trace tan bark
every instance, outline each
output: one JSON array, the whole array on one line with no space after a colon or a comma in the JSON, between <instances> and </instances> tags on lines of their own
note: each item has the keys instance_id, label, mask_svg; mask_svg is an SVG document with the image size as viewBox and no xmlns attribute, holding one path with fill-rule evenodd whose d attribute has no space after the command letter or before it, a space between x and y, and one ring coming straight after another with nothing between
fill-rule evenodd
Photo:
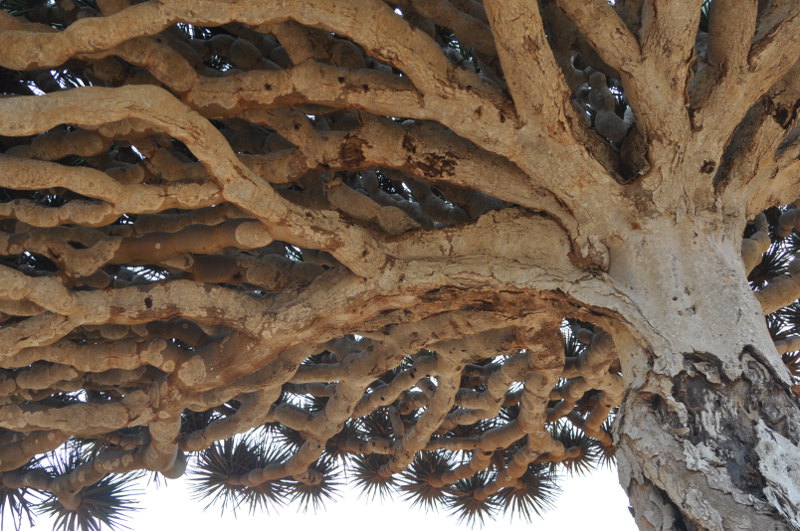
<instances>
[{"instance_id":1,"label":"tan bark","mask_svg":"<svg viewBox=\"0 0 800 531\"><path fill-rule=\"evenodd\" d=\"M791 2L713 2L707 31L700 31L700 5L666 0L509 2L461 0L146 1L104 0L97 11L63 2L0 20L0 82L0 183L0 485L49 491L70 511L81 504L80 491L109 475L143 469L177 477L185 473L188 456L269 423L292 431L298 440L282 458L231 474L227 488L255 488L287 479L306 486L320 485L319 458L338 452L378 457L374 477L387 481L404 473L422 451L462 457L425 480L433 490L487 474L470 495L478 503L522 487L529 467L585 459L585 451L556 434L553 427L571 425L607 454L619 445L621 478L642 529L779 529L799 525L796 469L777 470L798 458L800 417L792 379L778 355L795 352L797 335L771 340L762 318L800 297L797 265L752 293L747 281L774 238L763 210L798 198L798 11ZM31 460L77 438L95 438L101 450L69 471L46 474ZM779 217L779 237L800 227L795 206ZM565 354L559 329L579 345L576 355ZM614 413L621 417L613 437L603 424ZM377 417L383 432L365 426Z\"/></svg>"}]
</instances>

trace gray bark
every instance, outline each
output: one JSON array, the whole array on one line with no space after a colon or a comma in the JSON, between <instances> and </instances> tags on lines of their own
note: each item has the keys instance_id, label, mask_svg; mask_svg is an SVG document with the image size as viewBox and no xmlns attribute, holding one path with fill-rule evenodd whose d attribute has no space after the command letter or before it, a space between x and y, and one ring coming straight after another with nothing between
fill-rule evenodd
<instances>
[{"instance_id":1,"label":"gray bark","mask_svg":"<svg viewBox=\"0 0 800 531\"><path fill-rule=\"evenodd\" d=\"M640 312L638 322L614 328L628 386L617 431L620 481L630 497L638 527L646 529L800 529L800 407L790 388L788 375L765 329L763 316L746 280L736 241L710 226L680 227L661 221L631 235L626 244L612 253L611 274L628 293Z\"/></svg>"}]
</instances>

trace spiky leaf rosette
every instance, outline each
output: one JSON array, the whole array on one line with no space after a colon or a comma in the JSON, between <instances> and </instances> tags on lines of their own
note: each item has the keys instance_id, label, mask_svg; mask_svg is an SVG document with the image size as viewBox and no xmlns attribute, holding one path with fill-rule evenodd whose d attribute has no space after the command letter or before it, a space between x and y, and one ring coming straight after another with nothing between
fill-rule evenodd
<instances>
[{"instance_id":1,"label":"spiky leaf rosette","mask_svg":"<svg viewBox=\"0 0 800 531\"><path fill-rule=\"evenodd\" d=\"M305 437L300 432L281 424L279 424L268 430L274 435L274 440L284 447L293 451L297 450L305 441Z\"/></svg>"},{"instance_id":2,"label":"spiky leaf rosette","mask_svg":"<svg viewBox=\"0 0 800 531\"><path fill-rule=\"evenodd\" d=\"M446 507L452 515L457 517L459 522L464 522L468 525L473 526L477 523L483 524L485 518L494 519L499 509L496 499L492 496L485 498L476 496L477 492L492 481L494 475L485 470L468 478L462 479L455 483L450 490L446 503Z\"/></svg>"},{"instance_id":3,"label":"spiky leaf rosette","mask_svg":"<svg viewBox=\"0 0 800 531\"><path fill-rule=\"evenodd\" d=\"M0 486L0 530L4 530L6 521L10 521L14 529L19 531L25 518L29 526L33 526L34 518L34 507L39 501L37 496L37 491L26 488L9 488Z\"/></svg>"},{"instance_id":4,"label":"spiky leaf rosette","mask_svg":"<svg viewBox=\"0 0 800 531\"><path fill-rule=\"evenodd\" d=\"M310 507L315 513L324 507L326 502L338 496L341 484L337 479L337 465L333 457L323 457L309 467L309 475L311 480L303 482L299 481L290 484L292 502L297 501L302 510L307 511Z\"/></svg>"},{"instance_id":5,"label":"spiky leaf rosette","mask_svg":"<svg viewBox=\"0 0 800 531\"><path fill-rule=\"evenodd\" d=\"M800 381L800 352L790 352L782 355L782 360L785 365L792 376L796 381Z\"/></svg>"},{"instance_id":6,"label":"spiky leaf rosette","mask_svg":"<svg viewBox=\"0 0 800 531\"><path fill-rule=\"evenodd\" d=\"M12 15L20 15L39 7L35 2L31 2L31 0L3 0L0 4L0 9Z\"/></svg>"},{"instance_id":7,"label":"spiky leaf rosette","mask_svg":"<svg viewBox=\"0 0 800 531\"><path fill-rule=\"evenodd\" d=\"M515 486L501 489L494 497L504 512L510 513L512 517L519 517L530 523L534 514L539 515L552 508L555 500L561 491L555 480L551 467L541 464L530 464Z\"/></svg>"},{"instance_id":8,"label":"spiky leaf rosette","mask_svg":"<svg viewBox=\"0 0 800 531\"><path fill-rule=\"evenodd\" d=\"M596 439L592 439L597 466L605 466L610 468L614 465L615 461L616 446L610 446L606 447L599 443ZM601 426L602 430L610 434L611 433L614 417L611 416L605 420ZM611 415L617 415L614 410Z\"/></svg>"},{"instance_id":9,"label":"spiky leaf rosette","mask_svg":"<svg viewBox=\"0 0 800 531\"><path fill-rule=\"evenodd\" d=\"M800 329L800 305L796 302L767 316L767 322L771 337L776 340L785 339L797 334Z\"/></svg>"},{"instance_id":10,"label":"spiky leaf rosette","mask_svg":"<svg viewBox=\"0 0 800 531\"><path fill-rule=\"evenodd\" d=\"M310 396L308 399L308 403L307 410L310 412L318 412L324 410L325 407L329 399L328 397L324 397Z\"/></svg>"},{"instance_id":11,"label":"spiky leaf rosette","mask_svg":"<svg viewBox=\"0 0 800 531\"><path fill-rule=\"evenodd\" d=\"M411 502L412 506L420 505L427 510L436 509L445 505L449 489L447 485L440 486L436 484L432 484L431 480L452 469L454 465L448 454L443 452L429 452L419 452L406 470L401 476L400 490L402 491L404 499Z\"/></svg>"},{"instance_id":12,"label":"spiky leaf rosette","mask_svg":"<svg viewBox=\"0 0 800 531\"><path fill-rule=\"evenodd\" d=\"M767 284L771 280L786 273L788 266L792 261L796 250L789 240L785 244L781 241L777 241L772 244L767 251L762 256L762 260L751 272L748 277L752 288L756 290L763 289Z\"/></svg>"},{"instance_id":13,"label":"spiky leaf rosette","mask_svg":"<svg viewBox=\"0 0 800 531\"><path fill-rule=\"evenodd\" d=\"M220 416L211 410L201 412L197 412L187 409L185 409L181 414L181 433L189 433L195 431L204 429L211 422L216 418Z\"/></svg>"},{"instance_id":14,"label":"spiky leaf rosette","mask_svg":"<svg viewBox=\"0 0 800 531\"><path fill-rule=\"evenodd\" d=\"M385 476L380 470L388 463L390 458L386 456L378 454L371 454L369 455L356 457L353 461L352 469L353 475L353 481L356 486L360 488L365 496L370 499L374 498L376 494L382 498L393 493L396 489L397 481L394 476Z\"/></svg>"},{"instance_id":15,"label":"spiky leaf rosette","mask_svg":"<svg viewBox=\"0 0 800 531\"><path fill-rule=\"evenodd\" d=\"M566 357L575 357L579 356L585 352L588 346L580 341L574 327L586 328L589 324L571 320L565 320L562 325L561 329L561 333Z\"/></svg>"},{"instance_id":16,"label":"spiky leaf rosette","mask_svg":"<svg viewBox=\"0 0 800 531\"><path fill-rule=\"evenodd\" d=\"M128 529L124 521L131 517L129 513L139 509L136 498L140 494L139 490L133 487L131 475L116 475L106 477L98 482L82 489L75 495L75 499L70 501L68 509L56 496L50 495L37 509L38 513L52 518L54 530L75 531L99 531L103 525L113 529Z\"/></svg>"},{"instance_id":17,"label":"spiky leaf rosette","mask_svg":"<svg viewBox=\"0 0 800 531\"><path fill-rule=\"evenodd\" d=\"M353 456L339 445L351 439L359 439L360 432L358 422L351 419L344 422L342 430L328 440L325 450L326 454L343 462L349 462Z\"/></svg>"},{"instance_id":18,"label":"spiky leaf rosette","mask_svg":"<svg viewBox=\"0 0 800 531\"><path fill-rule=\"evenodd\" d=\"M583 475L593 470L596 465L597 459L596 442L582 431L577 428L568 421L563 420L552 425L550 429L552 437L563 444L566 449L579 448L579 456L564 460L560 464L571 474Z\"/></svg>"},{"instance_id":19,"label":"spiky leaf rosette","mask_svg":"<svg viewBox=\"0 0 800 531\"><path fill-rule=\"evenodd\" d=\"M499 413L497 418L504 423L510 422L518 417L520 412L520 408L519 404L514 404L506 406L501 406Z\"/></svg>"},{"instance_id":20,"label":"spiky leaf rosette","mask_svg":"<svg viewBox=\"0 0 800 531\"><path fill-rule=\"evenodd\" d=\"M219 505L222 513L229 507L236 513L237 509L244 504L251 514L260 509L268 512L270 508L283 505L288 486L284 480L269 481L256 486L241 485L234 479L252 470L279 463L286 459L287 454L274 448L265 449L264 445L257 444L246 437L239 437L216 442L198 456L190 478L192 493L196 499L209 499L206 509L213 505Z\"/></svg>"},{"instance_id":21,"label":"spiky leaf rosette","mask_svg":"<svg viewBox=\"0 0 800 531\"><path fill-rule=\"evenodd\" d=\"M131 516L127 513L138 509L136 497L140 494L140 490L132 486L134 481L142 476L141 470L126 474L109 475L71 495L68 502L65 493L60 498L51 493L36 509L37 513L47 515L54 520L54 529L92 531L98 530L104 525L113 528L126 528L123 522ZM94 455L94 444L81 439L70 439L67 443L42 458L39 462L45 472L53 477L64 477L91 461Z\"/></svg>"},{"instance_id":22,"label":"spiky leaf rosette","mask_svg":"<svg viewBox=\"0 0 800 531\"><path fill-rule=\"evenodd\" d=\"M365 438L376 438L391 439L394 433L388 411L384 407L364 416L360 420L361 430Z\"/></svg>"}]
</instances>

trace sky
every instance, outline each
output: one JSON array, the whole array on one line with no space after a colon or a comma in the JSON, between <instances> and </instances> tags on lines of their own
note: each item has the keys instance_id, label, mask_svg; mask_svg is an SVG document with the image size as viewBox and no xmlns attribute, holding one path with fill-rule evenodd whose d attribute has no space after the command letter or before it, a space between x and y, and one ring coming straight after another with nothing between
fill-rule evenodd
<instances>
[{"instance_id":1,"label":"sky","mask_svg":"<svg viewBox=\"0 0 800 531\"><path fill-rule=\"evenodd\" d=\"M289 506L267 514L250 515L246 513L220 515L219 509L213 507L203 512L204 503L192 500L183 479L172 480L166 487L155 488L152 484L140 499L142 507L127 523L133 531L159 531L163 529L182 531L264 531L272 527L290 531L355 529L371 525L382 531L419 531L430 529L437 531L469 531L468 527L445 514L428 513L401 500L394 501L366 500L354 491L346 491L338 500L328 503L325 510L317 513L297 513L295 507ZM539 531L566 531L592 529L612 529L616 531L637 531L628 509L627 498L618 483L616 470L602 468L585 477L565 478L561 483L563 490L554 509L544 514L544 518L527 522L505 518L487 522L482 529L488 531L535 529ZM34 529L52 529L52 523L39 516Z\"/></svg>"}]
</instances>

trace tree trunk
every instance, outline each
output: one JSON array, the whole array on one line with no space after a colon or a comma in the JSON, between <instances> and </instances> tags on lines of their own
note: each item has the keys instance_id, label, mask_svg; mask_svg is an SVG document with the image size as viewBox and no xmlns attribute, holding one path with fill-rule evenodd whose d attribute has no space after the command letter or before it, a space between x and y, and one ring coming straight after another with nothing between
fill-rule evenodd
<instances>
[{"instance_id":1,"label":"tree trunk","mask_svg":"<svg viewBox=\"0 0 800 531\"><path fill-rule=\"evenodd\" d=\"M746 280L737 239L726 234L720 223L670 223L662 219L630 235L624 245L612 250L610 274L629 295L640 312L639 322L612 327L620 354L627 388L617 429L620 479L629 496L640 529L800 529L800 409L791 391L787 373L764 326L764 318Z\"/></svg>"}]
</instances>

